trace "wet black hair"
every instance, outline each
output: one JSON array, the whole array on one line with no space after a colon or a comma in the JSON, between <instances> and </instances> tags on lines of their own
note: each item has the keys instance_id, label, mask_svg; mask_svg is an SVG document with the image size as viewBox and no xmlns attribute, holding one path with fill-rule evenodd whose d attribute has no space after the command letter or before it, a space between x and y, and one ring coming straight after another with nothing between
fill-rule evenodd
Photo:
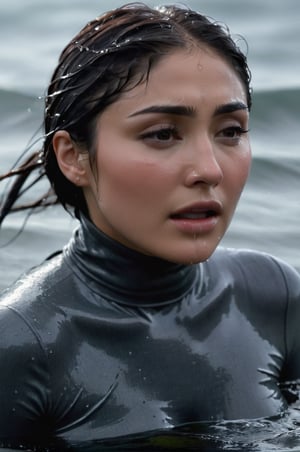
<instances>
[{"instance_id":1,"label":"wet black hair","mask_svg":"<svg viewBox=\"0 0 300 452\"><path fill-rule=\"evenodd\" d=\"M142 3L131 3L106 13L88 23L71 41L63 50L50 82L45 100L44 129L44 141L42 150L29 157L24 164L6 174L2 178L17 174L17 180L7 193L0 209L0 222L9 212L14 210L13 206L19 195L22 185L29 174L33 171L39 171L41 177L46 174L53 189L39 199L26 207L34 207L58 202L78 217L81 212L88 214L86 202L82 190L67 179L59 169L52 143L55 132L59 130L66 130L76 144L89 153L92 162L94 155L94 141L96 121L107 106L117 100L125 90L129 90L146 80L153 66L159 62L162 57L177 49L185 49L198 44L209 46L228 62L240 79L245 89L249 110L251 106L251 91L250 84L251 76L246 57L230 34L226 26L214 21L203 15L186 7L171 5L152 8Z\"/></svg>"}]
</instances>

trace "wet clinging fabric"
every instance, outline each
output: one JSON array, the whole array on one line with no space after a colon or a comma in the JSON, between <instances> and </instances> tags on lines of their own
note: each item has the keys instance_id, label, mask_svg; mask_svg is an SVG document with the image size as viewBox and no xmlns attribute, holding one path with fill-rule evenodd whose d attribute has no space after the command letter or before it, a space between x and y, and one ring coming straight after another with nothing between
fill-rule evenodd
<instances>
[{"instance_id":1,"label":"wet clinging fabric","mask_svg":"<svg viewBox=\"0 0 300 452\"><path fill-rule=\"evenodd\" d=\"M294 399L288 394L287 383L300 377L300 336L298 322L300 314L300 279L298 274L286 264L268 255L247 250L217 249L211 258L201 264L186 266L143 255L114 241L102 233L86 219L82 217L80 225L64 251L22 277L2 295L0 309L0 439L60 438L68 442L110 438L159 429L169 429L186 423L267 417L281 413Z\"/></svg>"}]
</instances>

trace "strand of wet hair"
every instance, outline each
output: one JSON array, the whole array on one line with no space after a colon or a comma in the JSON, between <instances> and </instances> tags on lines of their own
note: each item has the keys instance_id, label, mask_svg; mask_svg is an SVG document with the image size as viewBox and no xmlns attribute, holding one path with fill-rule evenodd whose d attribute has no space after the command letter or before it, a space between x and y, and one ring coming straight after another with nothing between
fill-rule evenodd
<instances>
[{"instance_id":1,"label":"strand of wet hair","mask_svg":"<svg viewBox=\"0 0 300 452\"><path fill-rule=\"evenodd\" d=\"M13 206L19 198L42 178L45 176L45 172L42 168L43 164L43 160L40 152L33 152L21 166L13 169L5 174L0 176L0 181L15 176L16 178L8 190L4 192L3 198L0 205L0 227L8 213L16 212L21 210L34 209L38 207L46 207L49 205L53 205L57 203L56 199L51 200L51 196L53 193L52 188L34 202L17 206ZM34 171L40 169L39 173L29 185L24 186L28 178Z\"/></svg>"},{"instance_id":2,"label":"strand of wet hair","mask_svg":"<svg viewBox=\"0 0 300 452\"><path fill-rule=\"evenodd\" d=\"M41 166L42 164L41 156L40 152L34 152L34 153L30 155L28 159L20 167L12 169L6 173L2 175L0 175L0 181L13 176L18 175L25 173L25 174L29 175L32 170Z\"/></svg>"}]
</instances>

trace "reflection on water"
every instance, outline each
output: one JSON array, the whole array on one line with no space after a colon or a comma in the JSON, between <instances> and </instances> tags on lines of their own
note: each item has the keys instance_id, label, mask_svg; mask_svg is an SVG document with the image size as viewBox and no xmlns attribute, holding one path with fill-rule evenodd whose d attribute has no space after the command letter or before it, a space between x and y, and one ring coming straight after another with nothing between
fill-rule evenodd
<instances>
[{"instance_id":1,"label":"reflection on water","mask_svg":"<svg viewBox=\"0 0 300 452\"><path fill-rule=\"evenodd\" d=\"M65 445L60 443L37 446L26 447L24 443L18 446L5 444L5 448L0 448L0 452L18 450L37 452L57 452L72 451L76 452L143 451L167 452L172 450L177 451L230 452L236 451L245 452L267 452L271 451L284 452L300 452L300 410L294 408L279 418L245 421L224 421L212 424L202 423L186 424L168 431L159 430L154 432L128 436L110 440L94 441Z\"/></svg>"}]
</instances>

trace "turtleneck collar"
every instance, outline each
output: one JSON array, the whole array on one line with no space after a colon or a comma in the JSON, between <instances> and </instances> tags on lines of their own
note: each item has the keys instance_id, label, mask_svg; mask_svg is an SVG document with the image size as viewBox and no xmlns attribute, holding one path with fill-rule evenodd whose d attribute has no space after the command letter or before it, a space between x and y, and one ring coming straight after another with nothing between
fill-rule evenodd
<instances>
[{"instance_id":1,"label":"turtleneck collar","mask_svg":"<svg viewBox=\"0 0 300 452\"><path fill-rule=\"evenodd\" d=\"M194 283L199 275L199 265L185 265L168 262L159 258L145 255L129 248L112 239L100 231L86 217L81 217L80 225L74 234L72 239L64 250L65 257L71 266L75 274L94 291L112 301L123 304L134 306L150 306L173 303L179 300L192 289Z\"/></svg>"}]
</instances>

